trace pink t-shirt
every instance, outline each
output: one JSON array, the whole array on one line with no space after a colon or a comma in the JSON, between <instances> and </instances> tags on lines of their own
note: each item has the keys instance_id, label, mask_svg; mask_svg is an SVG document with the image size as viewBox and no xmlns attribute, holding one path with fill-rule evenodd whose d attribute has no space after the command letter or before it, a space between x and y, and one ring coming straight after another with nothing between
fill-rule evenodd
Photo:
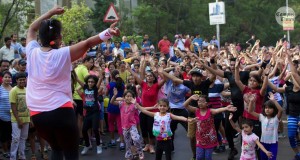
<instances>
[{"instance_id":1,"label":"pink t-shirt","mask_svg":"<svg viewBox=\"0 0 300 160\"><path fill-rule=\"evenodd\" d=\"M254 94L256 97L256 102L254 111L257 113L262 113L263 96L261 96L260 91L259 89L250 89L249 87L245 86L243 93L244 104L244 108L243 117L247 118L248 119L257 120L259 119L251 115L248 111L249 106L250 102L249 98L251 94Z\"/></svg>"},{"instance_id":2,"label":"pink t-shirt","mask_svg":"<svg viewBox=\"0 0 300 160\"><path fill-rule=\"evenodd\" d=\"M43 112L47 111L51 111L58 108L63 105L67 102L72 101L71 82L71 73L72 67L69 47L65 47L58 49L53 49L48 52L44 52L39 48L41 47L36 40L33 40L28 43L26 47L27 63L27 68L28 74L27 85L26 100L28 108L32 111Z\"/></svg>"},{"instance_id":3,"label":"pink t-shirt","mask_svg":"<svg viewBox=\"0 0 300 160\"><path fill-rule=\"evenodd\" d=\"M260 138L254 133L253 133L249 135L245 134L243 130L242 133L242 150L240 160L256 160L256 156L255 149L256 143L254 142Z\"/></svg>"},{"instance_id":4,"label":"pink t-shirt","mask_svg":"<svg viewBox=\"0 0 300 160\"><path fill-rule=\"evenodd\" d=\"M123 129L128 129L132 127L132 126L136 126L137 124L138 123L136 118L136 114L138 114L138 111L134 104L130 104L130 105L127 104L123 101L119 103L121 118L121 125Z\"/></svg>"}]
</instances>

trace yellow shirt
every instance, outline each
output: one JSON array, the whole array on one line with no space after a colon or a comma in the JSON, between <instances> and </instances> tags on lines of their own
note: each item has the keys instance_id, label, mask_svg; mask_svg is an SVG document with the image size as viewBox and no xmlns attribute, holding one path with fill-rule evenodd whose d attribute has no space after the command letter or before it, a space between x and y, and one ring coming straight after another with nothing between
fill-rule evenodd
<instances>
[{"instance_id":1,"label":"yellow shirt","mask_svg":"<svg viewBox=\"0 0 300 160\"><path fill-rule=\"evenodd\" d=\"M24 123L29 123L30 121L30 116L29 111L26 104L26 88L21 89L16 86L10 91L10 93L9 97L10 103L16 104L17 112L19 119ZM17 122L15 117L12 112L12 109L10 110L11 114L11 122Z\"/></svg>"},{"instance_id":2,"label":"yellow shirt","mask_svg":"<svg viewBox=\"0 0 300 160\"><path fill-rule=\"evenodd\" d=\"M120 71L119 74L120 78L121 77L125 84L127 84L127 80L130 75L130 72L126 70L123 72Z\"/></svg>"},{"instance_id":3,"label":"yellow shirt","mask_svg":"<svg viewBox=\"0 0 300 160\"><path fill-rule=\"evenodd\" d=\"M77 76L80 81L84 82L85 77L89 75L89 73L87 67L85 65L81 64L82 65L78 65L75 69L75 72ZM81 98L76 91L75 91L73 95L73 99L78 100L82 100ZM76 89L81 85L78 83L76 83L75 88Z\"/></svg>"}]
</instances>

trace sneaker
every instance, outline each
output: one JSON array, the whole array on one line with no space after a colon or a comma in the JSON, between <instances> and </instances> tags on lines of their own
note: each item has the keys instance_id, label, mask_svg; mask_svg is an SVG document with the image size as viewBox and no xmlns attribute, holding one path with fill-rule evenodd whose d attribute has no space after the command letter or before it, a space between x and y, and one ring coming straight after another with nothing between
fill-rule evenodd
<instances>
[{"instance_id":1,"label":"sneaker","mask_svg":"<svg viewBox=\"0 0 300 160\"><path fill-rule=\"evenodd\" d=\"M120 136L116 141L116 142L120 142L121 141L120 138Z\"/></svg>"},{"instance_id":2,"label":"sneaker","mask_svg":"<svg viewBox=\"0 0 300 160\"><path fill-rule=\"evenodd\" d=\"M97 147L97 154L101 154L102 152L102 146L100 145L98 146Z\"/></svg>"},{"instance_id":3,"label":"sneaker","mask_svg":"<svg viewBox=\"0 0 300 160\"><path fill-rule=\"evenodd\" d=\"M119 149L121 150L119 151L125 151L125 145L120 146L122 145L120 145Z\"/></svg>"},{"instance_id":4,"label":"sneaker","mask_svg":"<svg viewBox=\"0 0 300 160\"><path fill-rule=\"evenodd\" d=\"M238 154L238 152L236 148L235 148L231 149L231 150L228 156L228 160L234 160L234 156Z\"/></svg>"},{"instance_id":5,"label":"sneaker","mask_svg":"<svg viewBox=\"0 0 300 160\"><path fill-rule=\"evenodd\" d=\"M287 136L283 133L278 133L278 138L285 138Z\"/></svg>"},{"instance_id":6,"label":"sneaker","mask_svg":"<svg viewBox=\"0 0 300 160\"><path fill-rule=\"evenodd\" d=\"M226 139L222 139L222 144L227 145L228 145L228 141Z\"/></svg>"},{"instance_id":7,"label":"sneaker","mask_svg":"<svg viewBox=\"0 0 300 160\"><path fill-rule=\"evenodd\" d=\"M87 153L90 148L92 148L91 144L89 147L87 147L85 146L82 151L81 154L84 155Z\"/></svg>"},{"instance_id":8,"label":"sneaker","mask_svg":"<svg viewBox=\"0 0 300 160\"><path fill-rule=\"evenodd\" d=\"M116 147L116 143L112 142L109 142L108 145L108 147Z\"/></svg>"}]
</instances>

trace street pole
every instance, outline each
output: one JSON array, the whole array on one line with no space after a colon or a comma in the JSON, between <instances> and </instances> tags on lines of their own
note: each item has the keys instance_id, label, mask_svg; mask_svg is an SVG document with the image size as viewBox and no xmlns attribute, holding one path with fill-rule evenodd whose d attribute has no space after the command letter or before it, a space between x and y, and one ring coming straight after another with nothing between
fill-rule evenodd
<instances>
[{"instance_id":1,"label":"street pole","mask_svg":"<svg viewBox=\"0 0 300 160\"><path fill-rule=\"evenodd\" d=\"M287 32L287 39L289 44L291 44L290 39L290 33L288 29ZM286 0L286 7L287 17L288 15L288 0Z\"/></svg>"},{"instance_id":2,"label":"street pole","mask_svg":"<svg viewBox=\"0 0 300 160\"><path fill-rule=\"evenodd\" d=\"M216 26L217 37L218 43L218 53L220 53L220 26L218 23ZM219 0L216 0L216 4L218 1Z\"/></svg>"}]
</instances>

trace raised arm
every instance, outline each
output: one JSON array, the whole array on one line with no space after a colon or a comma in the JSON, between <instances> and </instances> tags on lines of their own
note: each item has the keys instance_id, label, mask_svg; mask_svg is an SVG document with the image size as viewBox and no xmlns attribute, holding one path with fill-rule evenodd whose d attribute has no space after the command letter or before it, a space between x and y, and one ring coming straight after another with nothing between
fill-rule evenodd
<instances>
[{"instance_id":1,"label":"raised arm","mask_svg":"<svg viewBox=\"0 0 300 160\"><path fill-rule=\"evenodd\" d=\"M228 106L216 109L211 109L211 114L213 115L226 111L229 111L234 112L238 109L232 105L228 105Z\"/></svg>"},{"instance_id":2,"label":"raised arm","mask_svg":"<svg viewBox=\"0 0 300 160\"><path fill-rule=\"evenodd\" d=\"M138 74L133 71L127 63L126 69L127 69L134 77L138 84L142 84L143 80L143 79L140 78Z\"/></svg>"},{"instance_id":3,"label":"raised arm","mask_svg":"<svg viewBox=\"0 0 300 160\"><path fill-rule=\"evenodd\" d=\"M253 95L250 95L249 99L250 101L248 111L251 115L257 118L259 118L259 113L256 113L254 110L256 99L257 98Z\"/></svg>"},{"instance_id":4,"label":"raised arm","mask_svg":"<svg viewBox=\"0 0 300 160\"><path fill-rule=\"evenodd\" d=\"M204 63L202 62L198 59L198 60L202 65L203 67L213 74L221 77L224 78L224 71L220 70L216 68L214 68L216 69L212 68L214 65L215 67L215 61L213 61L215 60L211 61L212 66L212 67L211 67L210 67Z\"/></svg>"},{"instance_id":5,"label":"raised arm","mask_svg":"<svg viewBox=\"0 0 300 160\"><path fill-rule=\"evenodd\" d=\"M285 91L285 87L281 87L279 88L275 86L272 82L268 81L268 86L273 90L276 92L280 93L284 93Z\"/></svg>"},{"instance_id":6,"label":"raised arm","mask_svg":"<svg viewBox=\"0 0 300 160\"><path fill-rule=\"evenodd\" d=\"M138 109L143 113L151 117L154 117L155 115L155 113L153 112L151 112L145 109L146 108L141 106L137 103L135 103L135 105L137 108Z\"/></svg>"},{"instance_id":7,"label":"raised arm","mask_svg":"<svg viewBox=\"0 0 300 160\"><path fill-rule=\"evenodd\" d=\"M116 102L117 93L118 95L118 91L115 87L113 90L114 94L110 101L111 104L118 106L119 104L117 100Z\"/></svg>"},{"instance_id":8,"label":"raised arm","mask_svg":"<svg viewBox=\"0 0 300 160\"><path fill-rule=\"evenodd\" d=\"M103 41L107 40L113 36L118 34L118 29L115 28L117 22L115 22L106 30L102 32L98 35L96 35L78 43L74 45L70 46L70 49L71 61L74 61L78 59L83 56L84 52L85 54L87 50L92 47L103 42Z\"/></svg>"},{"instance_id":9,"label":"raised arm","mask_svg":"<svg viewBox=\"0 0 300 160\"><path fill-rule=\"evenodd\" d=\"M233 129L234 129L238 132L241 133L242 131L239 127L238 125L237 125L232 121L233 115L234 114L230 113L229 118L230 123Z\"/></svg>"},{"instance_id":10,"label":"raised arm","mask_svg":"<svg viewBox=\"0 0 300 160\"><path fill-rule=\"evenodd\" d=\"M191 112L195 113L197 109L196 107L193 107L189 105L192 101L193 100L198 100L199 99L199 95L193 95L187 99L184 103L183 106L190 112Z\"/></svg>"},{"instance_id":11,"label":"raised arm","mask_svg":"<svg viewBox=\"0 0 300 160\"><path fill-rule=\"evenodd\" d=\"M239 68L239 62L237 59L235 66L235 80L236 84L243 93L245 87L241 81L240 78L239 71L240 73Z\"/></svg>"},{"instance_id":12,"label":"raised arm","mask_svg":"<svg viewBox=\"0 0 300 160\"><path fill-rule=\"evenodd\" d=\"M49 19L53 16L55 15L59 15L64 13L64 8L60 7L55 7L53 8L44 14L42 15L33 22L29 27L27 33L26 44L27 44L31 41L37 39L37 33L36 33L39 29L40 25L43 20Z\"/></svg>"},{"instance_id":13,"label":"raised arm","mask_svg":"<svg viewBox=\"0 0 300 160\"><path fill-rule=\"evenodd\" d=\"M260 90L260 94L261 96L265 96L266 91L267 89L268 83L269 69L270 68L266 68L264 71L264 77L262 86Z\"/></svg>"},{"instance_id":14,"label":"raised arm","mask_svg":"<svg viewBox=\"0 0 300 160\"><path fill-rule=\"evenodd\" d=\"M176 120L186 122L188 122L188 118L181 116L177 116L173 114L171 114L171 118L172 120Z\"/></svg>"},{"instance_id":15,"label":"raised arm","mask_svg":"<svg viewBox=\"0 0 300 160\"><path fill-rule=\"evenodd\" d=\"M292 75L297 83L300 84L300 77L295 66L292 61L291 54L290 52L288 55L288 62L290 66L290 68Z\"/></svg>"},{"instance_id":16,"label":"raised arm","mask_svg":"<svg viewBox=\"0 0 300 160\"><path fill-rule=\"evenodd\" d=\"M161 74L167 78L172 80L173 82L181 84L183 83L183 80L180 79L171 74L168 73L163 70L162 69Z\"/></svg>"}]
</instances>

